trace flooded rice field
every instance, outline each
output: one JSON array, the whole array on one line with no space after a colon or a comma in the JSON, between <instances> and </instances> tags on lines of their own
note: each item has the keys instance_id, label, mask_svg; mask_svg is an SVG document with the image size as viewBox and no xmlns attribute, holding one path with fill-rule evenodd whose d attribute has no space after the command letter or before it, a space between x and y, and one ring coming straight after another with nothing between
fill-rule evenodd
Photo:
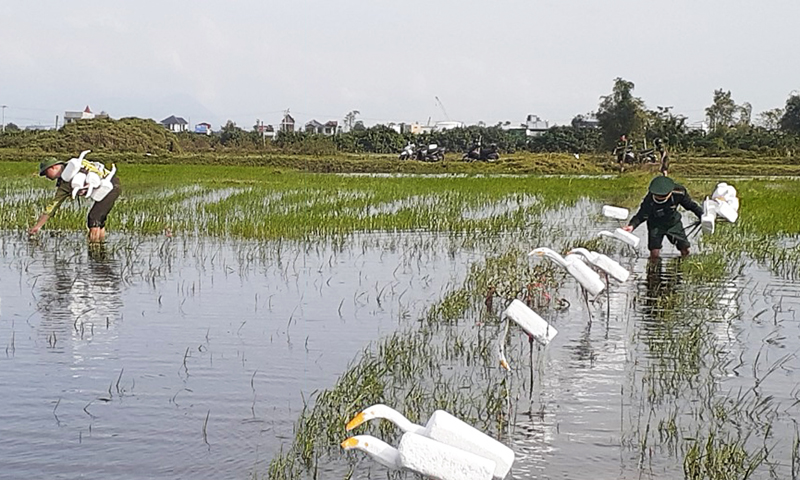
<instances>
[{"instance_id":1,"label":"flooded rice field","mask_svg":"<svg viewBox=\"0 0 800 480\"><path fill-rule=\"evenodd\" d=\"M291 436L297 415L316 390L330 387L359 351L435 303L449 284L462 283L469 255L450 256L447 242L422 239L425 249L399 239L355 238L351 247L249 244L148 239L88 250L83 236L52 237L32 244L18 235L6 235L0 241L0 337L3 365L0 369L0 478L94 478L108 473L120 478L247 478L250 473L266 470L265 464Z\"/></svg>"},{"instance_id":2,"label":"flooded rice field","mask_svg":"<svg viewBox=\"0 0 800 480\"><path fill-rule=\"evenodd\" d=\"M400 432L384 422L347 433L343 423L371 403L387 403L423 425L435 408L444 408L503 441L517 453L509 478L577 479L796 478L800 473L798 368L800 284L779 265L694 237L693 257L682 262L669 244L660 263L647 262L644 246L635 251L597 238L596 233L618 225L599 216L600 202L585 199L541 213L528 231L480 236L425 232L363 233L334 239L261 241L183 237L114 235L104 247L88 247L82 235L55 233L33 240L13 231L0 235L0 478L275 478L386 478L387 469L360 452L344 454L338 444L350 434L371 433L396 445ZM587 303L575 281L546 260L525 255L531 248L545 246L561 252L579 243L606 252L633 274ZM504 348L512 371L499 368L500 312L512 296L524 297L560 333L544 348L513 327ZM508 197L464 212L466 217L478 219L514 213L514 201ZM381 213L403 210L401 202L378 207ZM520 196L517 201L526 208L536 203L535 196ZM228 198L237 190L219 190L217 198ZM784 237L781 244L796 245L795 237Z\"/></svg>"}]
</instances>

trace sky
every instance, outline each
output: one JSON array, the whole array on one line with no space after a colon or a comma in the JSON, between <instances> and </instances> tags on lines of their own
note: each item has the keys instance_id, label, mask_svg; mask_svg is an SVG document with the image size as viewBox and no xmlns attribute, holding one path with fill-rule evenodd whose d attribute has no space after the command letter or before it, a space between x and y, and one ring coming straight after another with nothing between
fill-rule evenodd
<instances>
[{"instance_id":1,"label":"sky","mask_svg":"<svg viewBox=\"0 0 800 480\"><path fill-rule=\"evenodd\" d=\"M354 109L365 123L460 121L470 124L523 123L529 113L555 124L568 124L575 115L596 111L601 97L610 93L617 76L635 83L634 93L649 109L667 105L693 122L701 121L716 89L730 90L735 103L750 102L754 118L762 111L784 106L791 92L800 90L800 62L796 60L800 3L795 0L742 1L738 0L496 0L492 2L459 0L282 0L177 1L149 0L122 2L103 0L4 0L0 14L0 97L5 123L53 125L67 111L104 110L113 118L135 116L160 120L175 114L191 123L210 122L215 130L228 119L248 130L259 120L277 126L286 108L300 122L341 120Z\"/></svg>"}]
</instances>

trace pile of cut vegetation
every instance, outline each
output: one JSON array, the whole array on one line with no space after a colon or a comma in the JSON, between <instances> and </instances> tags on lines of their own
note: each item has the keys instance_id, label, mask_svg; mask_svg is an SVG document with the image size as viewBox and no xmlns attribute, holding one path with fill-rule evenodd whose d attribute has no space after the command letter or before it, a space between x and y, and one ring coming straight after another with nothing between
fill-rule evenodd
<instances>
[{"instance_id":1,"label":"pile of cut vegetation","mask_svg":"<svg viewBox=\"0 0 800 480\"><path fill-rule=\"evenodd\" d=\"M80 121L68 124L57 130L43 131L22 131L0 137L0 148L11 148L29 151L38 151L56 153L73 153L88 149L97 152L116 153L121 152L152 153L156 154L169 152L180 153L180 146L175 134L151 119L129 117L117 120L111 119L97 119Z\"/></svg>"}]
</instances>

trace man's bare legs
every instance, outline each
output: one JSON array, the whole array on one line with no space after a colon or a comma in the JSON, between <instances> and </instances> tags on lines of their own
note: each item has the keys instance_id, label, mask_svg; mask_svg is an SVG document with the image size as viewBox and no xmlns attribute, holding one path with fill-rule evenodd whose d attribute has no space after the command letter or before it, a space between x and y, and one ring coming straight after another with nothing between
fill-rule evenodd
<instances>
[{"instance_id":1,"label":"man's bare legs","mask_svg":"<svg viewBox=\"0 0 800 480\"><path fill-rule=\"evenodd\" d=\"M105 241L105 228L101 227L90 227L89 230L89 242L93 243L97 243Z\"/></svg>"}]
</instances>

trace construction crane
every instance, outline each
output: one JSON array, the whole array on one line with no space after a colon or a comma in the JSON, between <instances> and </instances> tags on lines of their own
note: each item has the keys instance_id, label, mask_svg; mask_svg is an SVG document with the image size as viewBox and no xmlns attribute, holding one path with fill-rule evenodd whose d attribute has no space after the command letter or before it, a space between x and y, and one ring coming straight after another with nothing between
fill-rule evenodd
<instances>
[{"instance_id":1,"label":"construction crane","mask_svg":"<svg viewBox=\"0 0 800 480\"><path fill-rule=\"evenodd\" d=\"M440 107L447 121L450 121L450 118L446 111L446 110L443 104L437 95L435 98L439 107Z\"/></svg>"}]
</instances>

